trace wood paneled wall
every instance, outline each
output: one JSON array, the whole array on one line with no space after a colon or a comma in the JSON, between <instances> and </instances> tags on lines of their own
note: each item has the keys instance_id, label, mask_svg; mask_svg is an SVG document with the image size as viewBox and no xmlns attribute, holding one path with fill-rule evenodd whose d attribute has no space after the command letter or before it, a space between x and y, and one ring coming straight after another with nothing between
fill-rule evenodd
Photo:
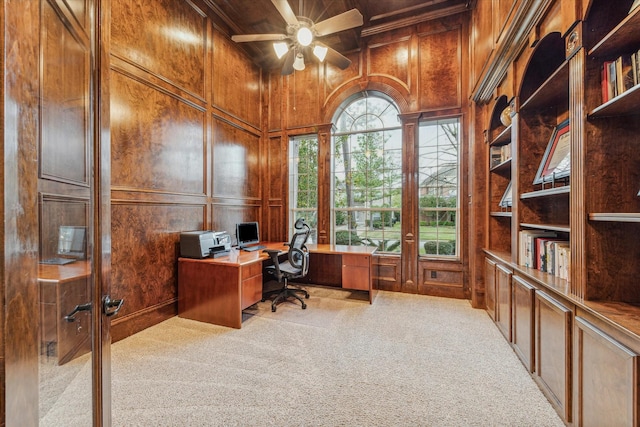
<instances>
[{"instance_id":1,"label":"wood paneled wall","mask_svg":"<svg viewBox=\"0 0 640 427\"><path fill-rule=\"evenodd\" d=\"M192 2L128 0L113 0L111 4L111 74L112 240L112 297L125 299L125 304L111 326L115 341L176 314L177 290L177 258L179 254L179 235L181 231L204 229L233 231L235 223L242 220L260 220L262 215L261 72L234 43L216 29L207 15Z\"/></svg>"}]
</instances>

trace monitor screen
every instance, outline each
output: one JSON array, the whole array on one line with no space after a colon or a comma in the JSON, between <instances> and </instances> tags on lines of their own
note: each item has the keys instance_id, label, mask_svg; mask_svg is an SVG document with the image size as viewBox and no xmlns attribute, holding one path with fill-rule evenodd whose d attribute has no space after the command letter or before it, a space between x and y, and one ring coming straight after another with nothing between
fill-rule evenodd
<instances>
[{"instance_id":1,"label":"monitor screen","mask_svg":"<svg viewBox=\"0 0 640 427\"><path fill-rule=\"evenodd\" d=\"M60 226L59 230L58 247L58 256L69 257L78 259L82 259L86 258L86 228L77 226Z\"/></svg>"},{"instance_id":2,"label":"monitor screen","mask_svg":"<svg viewBox=\"0 0 640 427\"><path fill-rule=\"evenodd\" d=\"M239 247L241 247L250 244L259 243L259 228L257 222L244 222L236 224L236 233L237 243Z\"/></svg>"}]
</instances>

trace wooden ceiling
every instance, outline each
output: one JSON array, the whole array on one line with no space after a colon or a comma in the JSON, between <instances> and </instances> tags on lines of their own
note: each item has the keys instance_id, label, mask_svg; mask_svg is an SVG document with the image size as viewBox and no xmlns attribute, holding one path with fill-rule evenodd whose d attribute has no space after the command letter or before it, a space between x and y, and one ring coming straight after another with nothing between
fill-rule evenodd
<instances>
[{"instance_id":1,"label":"wooden ceiling","mask_svg":"<svg viewBox=\"0 0 640 427\"><path fill-rule=\"evenodd\" d=\"M321 37L321 41L341 53L345 54L361 48L362 38L437 18L460 13L473 8L476 0L287 0L296 16L309 18L316 23L354 8L358 9L364 17L364 26ZM286 32L286 23L270 0L199 0L209 11L216 15L216 20L230 35L241 34L282 33ZM247 51L257 64L266 69L274 69L282 66L281 61L276 58L271 42L256 42L242 43L242 47Z\"/></svg>"}]
</instances>

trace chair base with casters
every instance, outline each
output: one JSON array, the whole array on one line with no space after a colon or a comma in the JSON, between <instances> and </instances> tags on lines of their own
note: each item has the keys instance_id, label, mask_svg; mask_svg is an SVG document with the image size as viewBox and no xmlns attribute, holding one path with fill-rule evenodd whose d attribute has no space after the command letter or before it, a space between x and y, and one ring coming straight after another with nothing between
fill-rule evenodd
<instances>
[{"instance_id":1,"label":"chair base with casters","mask_svg":"<svg viewBox=\"0 0 640 427\"><path fill-rule=\"evenodd\" d=\"M309 294L306 290L301 288L295 287L289 285L286 279L282 288L272 290L268 291L263 294L262 302L266 301L266 299L274 295L276 295L271 304L271 311L275 312L277 308L277 304L289 300L289 298L294 298L298 300L301 304L301 309L306 309L307 305L301 297L302 295L305 299L309 299Z\"/></svg>"}]
</instances>

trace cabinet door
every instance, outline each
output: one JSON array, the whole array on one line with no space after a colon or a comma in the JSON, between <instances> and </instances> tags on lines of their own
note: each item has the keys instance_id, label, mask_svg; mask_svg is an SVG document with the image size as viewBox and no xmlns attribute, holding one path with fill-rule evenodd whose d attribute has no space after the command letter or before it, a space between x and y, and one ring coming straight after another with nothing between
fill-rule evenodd
<instances>
[{"instance_id":1,"label":"cabinet door","mask_svg":"<svg viewBox=\"0 0 640 427\"><path fill-rule=\"evenodd\" d=\"M536 349L536 378L543 391L562 418L567 422L571 422L571 353L572 349L571 340L571 333L572 311L563 304L541 291L536 291L535 295Z\"/></svg>"},{"instance_id":2,"label":"cabinet door","mask_svg":"<svg viewBox=\"0 0 640 427\"><path fill-rule=\"evenodd\" d=\"M528 370L534 372L534 302L535 288L530 284L518 276L514 276L512 282L512 308L513 312L512 323L512 340L514 350Z\"/></svg>"},{"instance_id":3,"label":"cabinet door","mask_svg":"<svg viewBox=\"0 0 640 427\"><path fill-rule=\"evenodd\" d=\"M486 309L490 317L495 321L496 319L496 263L490 259L485 258L485 301Z\"/></svg>"},{"instance_id":4,"label":"cabinet door","mask_svg":"<svg viewBox=\"0 0 640 427\"><path fill-rule=\"evenodd\" d=\"M496 306L496 319L497 325L508 341L511 341L511 280L512 272L503 266L498 264L496 268L496 295L497 299Z\"/></svg>"},{"instance_id":5,"label":"cabinet door","mask_svg":"<svg viewBox=\"0 0 640 427\"><path fill-rule=\"evenodd\" d=\"M575 342L576 350L574 355L575 361L576 395L576 426L602 426L606 425L625 426L637 426L639 421L637 412L638 404L638 354L624 346L588 321L580 317L575 318Z\"/></svg>"},{"instance_id":6,"label":"cabinet door","mask_svg":"<svg viewBox=\"0 0 640 427\"><path fill-rule=\"evenodd\" d=\"M371 272L370 259L369 255L364 256L360 255L342 254L342 287L346 289L362 290L369 291L371 281L370 276Z\"/></svg>"}]
</instances>

